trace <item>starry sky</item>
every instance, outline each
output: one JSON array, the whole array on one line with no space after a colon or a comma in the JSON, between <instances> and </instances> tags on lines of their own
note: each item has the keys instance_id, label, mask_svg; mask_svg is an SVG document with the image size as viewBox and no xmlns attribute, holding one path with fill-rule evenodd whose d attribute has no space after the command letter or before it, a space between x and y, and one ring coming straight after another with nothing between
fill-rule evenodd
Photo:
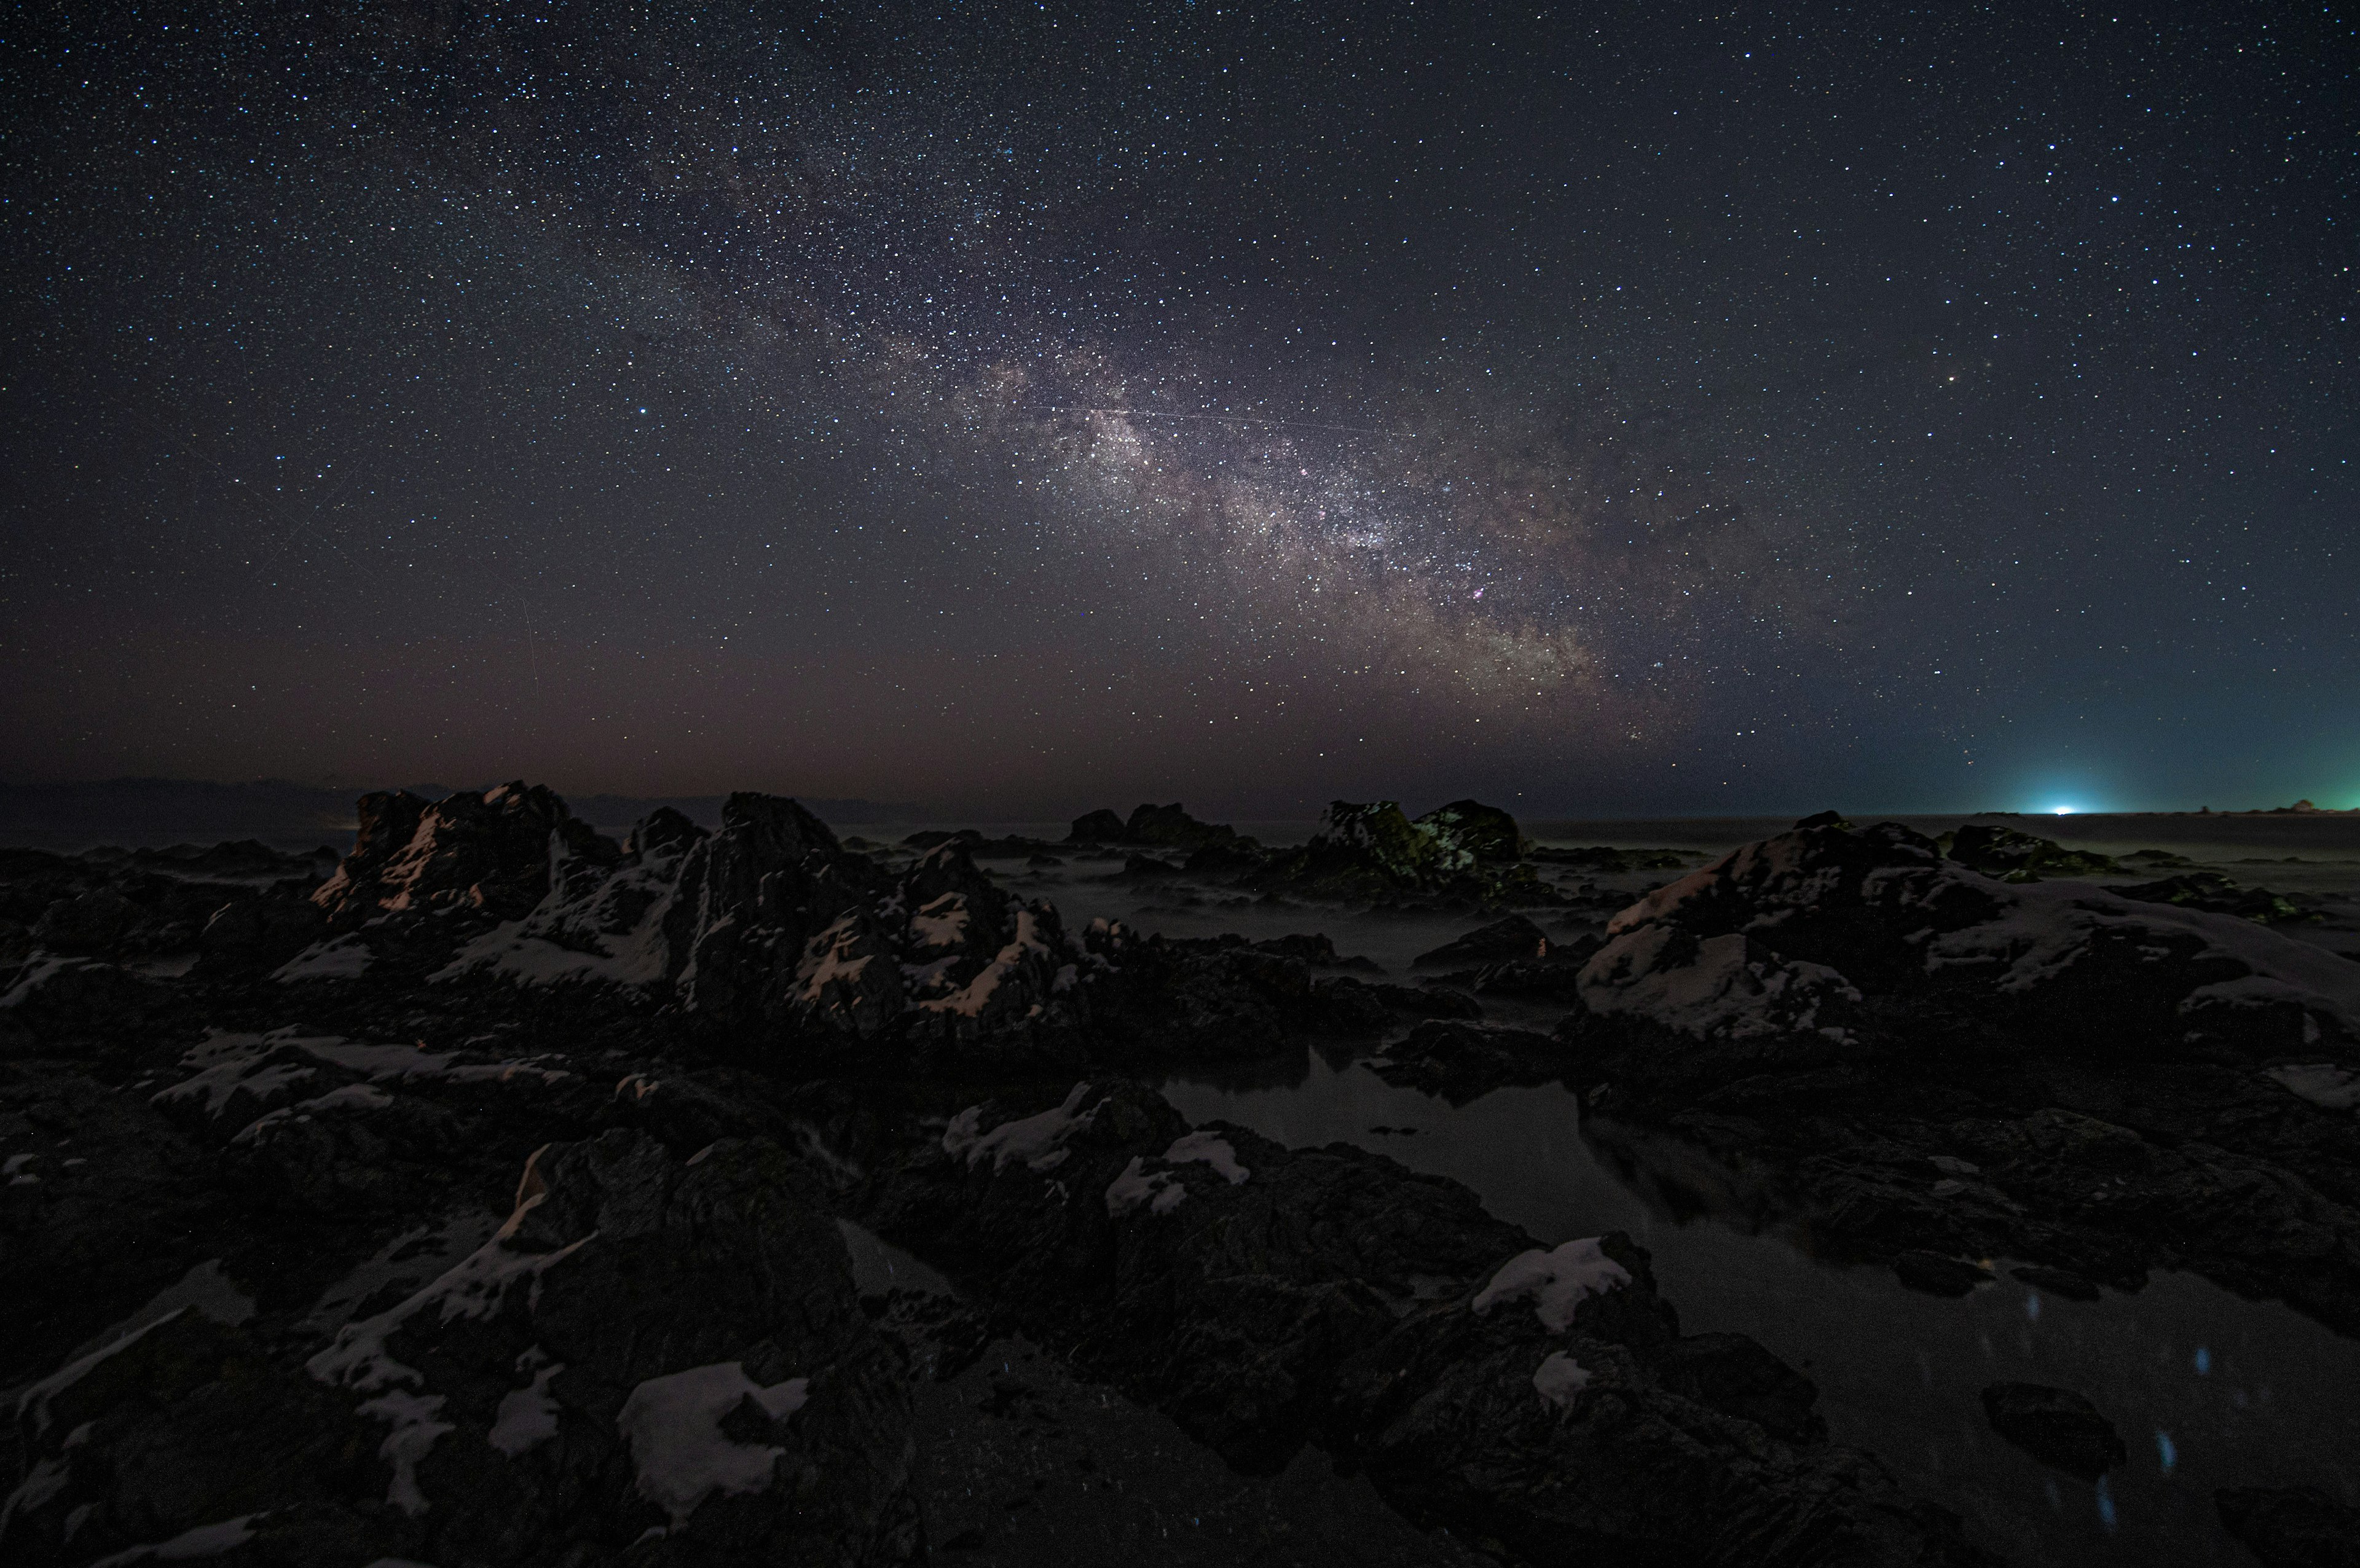
<instances>
[{"instance_id":1,"label":"starry sky","mask_svg":"<svg viewBox=\"0 0 2360 1568\"><path fill-rule=\"evenodd\" d=\"M1238 816L1305 814L1330 797L1495 798L1527 814L2233 806L2360 803L2360 493L2353 474L2360 38L2338 6L1175 5L319 4L19 7L0 47L0 779L278 777L349 784L534 777L570 789L676 794L741 787L902 800L1003 821L1154 797Z\"/></svg>"}]
</instances>

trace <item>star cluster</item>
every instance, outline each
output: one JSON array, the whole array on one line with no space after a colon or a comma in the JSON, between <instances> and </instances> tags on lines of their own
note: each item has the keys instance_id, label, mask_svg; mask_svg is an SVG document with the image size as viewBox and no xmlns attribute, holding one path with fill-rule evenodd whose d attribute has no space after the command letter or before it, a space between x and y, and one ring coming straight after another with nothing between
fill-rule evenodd
<instances>
[{"instance_id":1,"label":"star cluster","mask_svg":"<svg viewBox=\"0 0 2360 1568\"><path fill-rule=\"evenodd\" d=\"M1888 808L2001 805L2063 780L2124 805L2356 789L2353 416L2354 27L2339 11L1797 6L1766 10L1296 6L331 5L58 10L17 17L6 44L5 399L0 768L12 776L544 777L574 789L772 788L1020 815L1177 790L1239 812L1293 812L1334 794L1491 794L1545 810L1773 811L1834 790Z\"/></svg>"}]
</instances>

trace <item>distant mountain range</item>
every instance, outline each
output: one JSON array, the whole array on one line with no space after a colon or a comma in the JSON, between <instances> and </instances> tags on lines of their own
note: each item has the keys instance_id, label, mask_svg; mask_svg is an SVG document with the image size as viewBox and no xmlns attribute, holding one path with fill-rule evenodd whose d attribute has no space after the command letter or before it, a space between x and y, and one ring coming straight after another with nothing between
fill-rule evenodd
<instances>
[{"instance_id":1,"label":"distant mountain range","mask_svg":"<svg viewBox=\"0 0 2360 1568\"><path fill-rule=\"evenodd\" d=\"M136 847L252 839L284 847L349 847L355 826L355 801L367 789L317 786L274 779L231 783L161 779L130 779L52 784L0 784L0 844L70 849L104 843ZM621 831L660 806L670 806L706 827L717 826L724 795L643 798L594 794L566 797L574 813L604 830ZM921 821L923 814L916 803L836 798L797 797L805 807L831 823ZM433 783L399 786L432 800L454 792Z\"/></svg>"}]
</instances>

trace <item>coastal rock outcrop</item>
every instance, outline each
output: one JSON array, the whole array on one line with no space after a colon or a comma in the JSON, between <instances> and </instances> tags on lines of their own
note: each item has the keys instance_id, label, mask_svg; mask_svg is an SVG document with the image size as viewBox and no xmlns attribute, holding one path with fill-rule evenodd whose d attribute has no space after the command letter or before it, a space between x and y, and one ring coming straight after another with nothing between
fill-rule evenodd
<instances>
[{"instance_id":1,"label":"coastal rock outcrop","mask_svg":"<svg viewBox=\"0 0 2360 1568\"><path fill-rule=\"evenodd\" d=\"M1306 1442L1349 1454L1415 1523L1437 1523L1535 1563L1569 1563L1600 1554L1712 1563L1980 1563L1941 1510L1907 1502L1874 1461L1820 1440L1808 1383L1740 1335L1682 1340L1672 1311L1655 1296L1645 1253L1620 1235L1546 1247L1484 1213L1466 1189L1344 1146L1291 1150L1218 1122L1191 1130L1161 1098L1137 1085L1080 1083L1045 1109L989 1102L968 1107L870 1179L864 1203L869 1224L974 1288L1079 1365L1160 1409L1242 1469L1273 1472Z\"/></svg>"}]
</instances>

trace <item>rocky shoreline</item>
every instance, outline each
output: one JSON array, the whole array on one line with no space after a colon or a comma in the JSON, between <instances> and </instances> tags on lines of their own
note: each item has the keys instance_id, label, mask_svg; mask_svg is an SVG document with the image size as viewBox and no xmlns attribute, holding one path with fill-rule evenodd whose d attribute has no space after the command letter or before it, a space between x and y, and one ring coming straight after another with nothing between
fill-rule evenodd
<instances>
[{"instance_id":1,"label":"rocky shoreline","mask_svg":"<svg viewBox=\"0 0 2360 1568\"><path fill-rule=\"evenodd\" d=\"M2027 1259L2059 1295L2183 1268L2360 1333L2360 966L2282 934L2311 903L2056 859L2026 834L1944 842L1817 818L1629 899L1581 877L1679 869L1679 856L1532 846L1496 808L1338 803L1307 845L1272 849L1168 805L1089 814L1055 843L938 833L890 847L844 840L790 800L732 796L716 832L660 811L617 843L522 784L438 800L371 795L342 860L242 846L76 855L0 850L0 1385L16 1390L0 1553L12 1562L502 1563L999 1560L1024 1516L1067 1522L1023 1549L1194 1561L1210 1538L1158 1536L1186 1496L1283 1486L1332 1523L1316 1545L1269 1521L1224 1539L1236 1560L1943 1563L1991 1562L1940 1508L1905 1496L1873 1456L1828 1443L1809 1380L1743 1334L1684 1334L1639 1246L1615 1234L1546 1247L1455 1184L1347 1145L1289 1149L1237 1126L1190 1127L1147 1083L1172 1064L1251 1063L1317 1041L1455 1104L1508 1083L1566 1083L1635 1162L1660 1138L1919 1290L1972 1290L1990 1257ZM1394 985L1320 935L1175 939L1064 916L988 864L1038 858L1285 906L1454 911L1471 928ZM1106 1468L1025 1469L1028 1500L970 1524L951 1482L981 1419L1029 1454L1094 1390ZM2222 1518L2267 1562L2280 1535L2334 1541L2340 1503L2223 1497ZM948 1286L862 1284L846 1237L881 1237ZM2005 1404L2036 1445L2069 1406L2025 1394ZM1175 1432L1237 1479L1218 1486L1161 1457ZM1560 1018L1545 1030L1486 1020L1506 1000Z\"/></svg>"}]
</instances>

